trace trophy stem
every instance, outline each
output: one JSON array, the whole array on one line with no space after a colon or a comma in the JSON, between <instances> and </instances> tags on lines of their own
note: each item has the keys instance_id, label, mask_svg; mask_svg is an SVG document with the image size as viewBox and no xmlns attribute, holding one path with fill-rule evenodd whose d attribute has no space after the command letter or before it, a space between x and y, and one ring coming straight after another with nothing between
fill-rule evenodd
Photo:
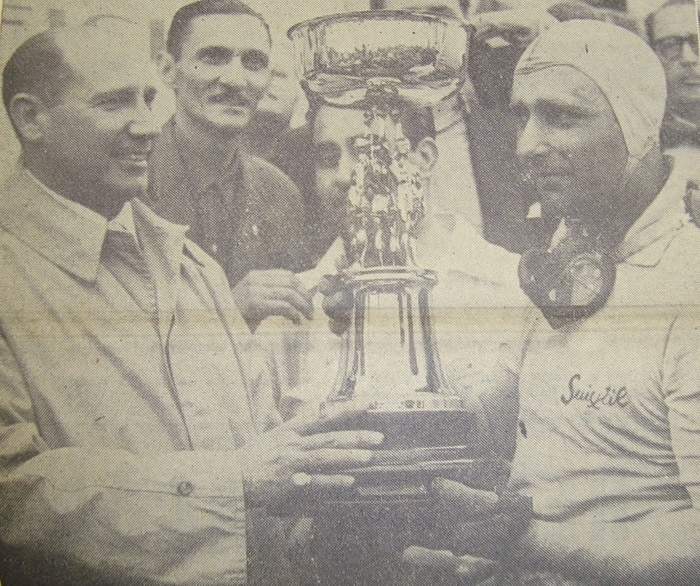
<instances>
[{"instance_id":1,"label":"trophy stem","mask_svg":"<svg viewBox=\"0 0 700 586\"><path fill-rule=\"evenodd\" d=\"M429 311L429 292L436 282L434 271L411 267L376 267L368 269L348 270L340 276L340 285L351 292L354 302L350 326L344 335L338 377L329 401L345 400L358 397L377 399L391 396L393 401L416 401L415 393L445 393L447 388L434 339Z\"/></svg>"}]
</instances>

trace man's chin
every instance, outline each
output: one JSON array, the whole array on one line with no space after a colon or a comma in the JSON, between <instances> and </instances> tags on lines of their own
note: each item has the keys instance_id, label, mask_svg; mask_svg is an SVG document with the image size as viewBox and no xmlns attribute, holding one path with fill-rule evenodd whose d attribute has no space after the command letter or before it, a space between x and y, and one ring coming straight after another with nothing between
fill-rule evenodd
<instances>
[{"instance_id":1,"label":"man's chin","mask_svg":"<svg viewBox=\"0 0 700 586\"><path fill-rule=\"evenodd\" d=\"M119 179L106 181L103 186L103 193L109 196L116 201L122 202L122 204L130 199L143 196L147 190L147 177L141 177L135 178L131 177L127 178L120 177Z\"/></svg>"},{"instance_id":2,"label":"man's chin","mask_svg":"<svg viewBox=\"0 0 700 586\"><path fill-rule=\"evenodd\" d=\"M546 223L557 226L561 219L571 214L571 197L560 192L550 191L542 191L538 190L541 206L541 214Z\"/></svg>"}]
</instances>

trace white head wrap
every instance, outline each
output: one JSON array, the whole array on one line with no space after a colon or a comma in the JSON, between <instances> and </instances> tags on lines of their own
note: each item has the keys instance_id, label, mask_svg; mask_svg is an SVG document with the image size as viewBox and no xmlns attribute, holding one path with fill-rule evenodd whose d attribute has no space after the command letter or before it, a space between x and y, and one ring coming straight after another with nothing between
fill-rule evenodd
<instances>
[{"instance_id":1,"label":"white head wrap","mask_svg":"<svg viewBox=\"0 0 700 586\"><path fill-rule=\"evenodd\" d=\"M662 66L652 49L636 34L610 23L593 20L572 20L554 25L542 33L526 50L516 66L515 75L524 74L555 66L570 66L580 71L595 82L607 98L617 118L628 149L627 172L631 171L659 140L660 129L665 109L666 93L666 82Z\"/></svg>"}]
</instances>

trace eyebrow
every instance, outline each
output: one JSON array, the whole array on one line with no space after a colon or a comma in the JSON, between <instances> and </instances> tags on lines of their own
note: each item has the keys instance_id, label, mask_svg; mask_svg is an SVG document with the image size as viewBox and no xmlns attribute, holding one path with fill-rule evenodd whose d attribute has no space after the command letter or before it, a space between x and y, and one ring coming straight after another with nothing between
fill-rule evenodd
<instances>
[{"instance_id":1,"label":"eyebrow","mask_svg":"<svg viewBox=\"0 0 700 586\"><path fill-rule=\"evenodd\" d=\"M263 48L251 46L247 47L237 47L233 48L225 45L207 45L197 49L197 55L207 51L217 51L239 55L251 52L257 52L265 55L269 57L269 53L264 50Z\"/></svg>"},{"instance_id":2,"label":"eyebrow","mask_svg":"<svg viewBox=\"0 0 700 586\"><path fill-rule=\"evenodd\" d=\"M117 97L123 97L130 96L134 94L139 92L141 90L136 86L130 86L128 87L124 87L111 90L102 91L94 94L91 97L91 101L99 101L105 99L111 99Z\"/></svg>"},{"instance_id":3,"label":"eyebrow","mask_svg":"<svg viewBox=\"0 0 700 586\"><path fill-rule=\"evenodd\" d=\"M203 53L212 51L216 51L224 53L234 53L233 49L222 45L206 45L208 46L200 47L195 54L199 55Z\"/></svg>"},{"instance_id":4,"label":"eyebrow","mask_svg":"<svg viewBox=\"0 0 700 586\"><path fill-rule=\"evenodd\" d=\"M129 98L136 94L140 94L142 90L146 93L157 94L157 88L153 85L146 85L144 86L130 86L97 92L90 97L90 103L94 103L102 101L102 100L126 97Z\"/></svg>"}]
</instances>

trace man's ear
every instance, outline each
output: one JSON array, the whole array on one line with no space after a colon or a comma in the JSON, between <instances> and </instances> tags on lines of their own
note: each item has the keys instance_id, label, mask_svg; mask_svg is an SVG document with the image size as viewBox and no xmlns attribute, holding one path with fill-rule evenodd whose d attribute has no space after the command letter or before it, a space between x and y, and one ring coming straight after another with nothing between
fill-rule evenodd
<instances>
[{"instance_id":1,"label":"man's ear","mask_svg":"<svg viewBox=\"0 0 700 586\"><path fill-rule=\"evenodd\" d=\"M434 139L430 137L426 137L419 142L415 149L412 150L410 157L413 163L419 167L422 175L426 177L431 175L434 168L437 162L439 154L437 145Z\"/></svg>"},{"instance_id":2,"label":"man's ear","mask_svg":"<svg viewBox=\"0 0 700 586\"><path fill-rule=\"evenodd\" d=\"M9 106L9 116L21 140L25 142L37 142L42 139L44 132L44 124L46 107L43 101L35 95L27 93L19 93L12 97Z\"/></svg>"},{"instance_id":3,"label":"man's ear","mask_svg":"<svg viewBox=\"0 0 700 586\"><path fill-rule=\"evenodd\" d=\"M157 63L158 70L165 84L172 88L174 86L176 74L175 60L171 54L165 51L161 51L158 56Z\"/></svg>"}]
</instances>

